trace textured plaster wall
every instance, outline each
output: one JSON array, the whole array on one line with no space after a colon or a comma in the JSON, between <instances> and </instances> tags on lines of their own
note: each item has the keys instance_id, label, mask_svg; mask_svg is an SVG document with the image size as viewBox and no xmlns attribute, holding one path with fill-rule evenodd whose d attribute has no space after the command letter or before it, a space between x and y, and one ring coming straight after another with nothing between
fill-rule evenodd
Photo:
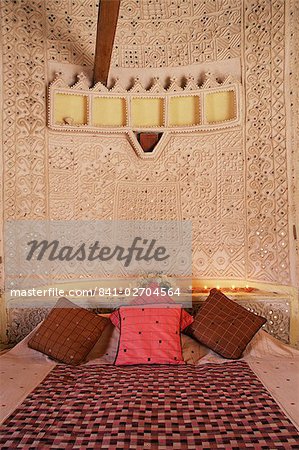
<instances>
[{"instance_id":1,"label":"textured plaster wall","mask_svg":"<svg viewBox=\"0 0 299 450\"><path fill-rule=\"evenodd\" d=\"M294 189L289 175L294 160L290 156L294 140L287 140L286 79L286 56L292 43L286 39L293 22L288 19L293 4L280 0L219 0L215 1L175 0L122 0L113 58L112 73L125 73L127 83L129 70L142 74L147 70L168 77L172 73L184 73L183 66L198 67L198 81L209 66L219 74L233 72L241 78L244 98L243 126L234 130L202 134L189 134L173 137L158 160L150 161L140 160L125 137L71 134L49 131L46 122L46 90L53 65L67 72L70 64L86 67L88 72L93 61L97 11L96 0L2 0L3 64L3 195L5 219L192 219L194 228L193 257L193 275L198 278L235 278L294 285L294 242L292 234L293 216L289 214L289 203Z\"/></svg>"}]
</instances>

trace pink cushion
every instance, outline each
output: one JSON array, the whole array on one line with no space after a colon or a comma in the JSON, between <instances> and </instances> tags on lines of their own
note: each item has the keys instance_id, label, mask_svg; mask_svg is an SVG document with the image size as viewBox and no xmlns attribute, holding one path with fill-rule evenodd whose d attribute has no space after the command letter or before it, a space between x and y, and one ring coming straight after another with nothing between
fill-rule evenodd
<instances>
[{"instance_id":1,"label":"pink cushion","mask_svg":"<svg viewBox=\"0 0 299 450\"><path fill-rule=\"evenodd\" d=\"M130 303L130 305L145 305L152 306L158 304L158 305L165 304L176 304L172 298L166 294L165 296L159 295L153 295L149 296L144 294L134 298ZM182 331L191 324L193 323L194 319L188 312L182 309L180 329ZM118 328L120 328L120 323L119 310L114 310L110 316L110 319L114 325ZM148 287L153 291L158 288L159 289L158 284L152 283Z\"/></svg>"},{"instance_id":2,"label":"pink cushion","mask_svg":"<svg viewBox=\"0 0 299 450\"><path fill-rule=\"evenodd\" d=\"M136 306L120 307L119 312L121 327L120 339L117 357L115 363L117 365L150 364L184 364L182 353L180 335L181 311L181 307L176 305L162 305L155 307L149 307L145 305L141 307Z\"/></svg>"}]
</instances>

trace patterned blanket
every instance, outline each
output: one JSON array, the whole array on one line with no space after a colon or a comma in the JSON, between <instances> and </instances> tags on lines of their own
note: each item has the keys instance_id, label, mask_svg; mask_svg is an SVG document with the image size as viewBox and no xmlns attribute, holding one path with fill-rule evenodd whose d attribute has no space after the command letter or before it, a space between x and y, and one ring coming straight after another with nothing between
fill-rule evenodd
<instances>
[{"instance_id":1,"label":"patterned blanket","mask_svg":"<svg viewBox=\"0 0 299 450\"><path fill-rule=\"evenodd\" d=\"M199 366L167 366L163 365L149 366L84 366L74 367L62 365L56 366L39 386L30 394L19 408L7 419L2 427L0 441L1 449L107 449L216 449L299 449L299 434L246 363L242 362L230 362L222 365L210 364Z\"/></svg>"}]
</instances>

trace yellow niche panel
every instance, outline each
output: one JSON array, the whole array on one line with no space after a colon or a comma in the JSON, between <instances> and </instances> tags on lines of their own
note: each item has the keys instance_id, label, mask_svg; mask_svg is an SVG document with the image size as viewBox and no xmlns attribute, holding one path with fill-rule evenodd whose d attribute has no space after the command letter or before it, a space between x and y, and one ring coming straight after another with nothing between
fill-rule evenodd
<instances>
[{"instance_id":1,"label":"yellow niche panel","mask_svg":"<svg viewBox=\"0 0 299 450\"><path fill-rule=\"evenodd\" d=\"M171 97L169 100L169 109L168 113L170 126L188 126L197 125L200 123L199 100L199 96L183 96L181 97Z\"/></svg>"},{"instance_id":2,"label":"yellow niche panel","mask_svg":"<svg viewBox=\"0 0 299 450\"><path fill-rule=\"evenodd\" d=\"M163 118L163 112L164 104L162 98L135 98L137 97L131 99L131 125L134 127L159 127L164 125Z\"/></svg>"},{"instance_id":3,"label":"yellow niche panel","mask_svg":"<svg viewBox=\"0 0 299 450\"><path fill-rule=\"evenodd\" d=\"M126 126L126 103L124 98L95 97L93 100L93 108L92 121L94 126Z\"/></svg>"},{"instance_id":4,"label":"yellow niche panel","mask_svg":"<svg viewBox=\"0 0 299 450\"><path fill-rule=\"evenodd\" d=\"M219 92L206 94L205 99L205 117L207 122L210 123L221 122L234 119L236 117L235 106L235 96L234 91L225 91Z\"/></svg>"},{"instance_id":5,"label":"yellow niche panel","mask_svg":"<svg viewBox=\"0 0 299 450\"><path fill-rule=\"evenodd\" d=\"M66 123L69 125L75 124L76 125L83 125L87 124L87 97L83 95L70 94L66 94L56 93L54 103L54 122L58 124L59 123Z\"/></svg>"}]
</instances>

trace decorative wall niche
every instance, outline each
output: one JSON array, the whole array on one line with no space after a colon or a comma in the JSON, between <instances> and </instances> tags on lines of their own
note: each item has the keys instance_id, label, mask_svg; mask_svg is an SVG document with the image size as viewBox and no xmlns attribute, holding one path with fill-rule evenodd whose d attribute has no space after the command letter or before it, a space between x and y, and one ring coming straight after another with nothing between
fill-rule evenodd
<instances>
[{"instance_id":1,"label":"decorative wall niche","mask_svg":"<svg viewBox=\"0 0 299 450\"><path fill-rule=\"evenodd\" d=\"M199 125L200 123L200 101L199 96L189 95L191 96L173 96L169 98L169 109L168 122L169 126L175 127Z\"/></svg>"},{"instance_id":2,"label":"decorative wall niche","mask_svg":"<svg viewBox=\"0 0 299 450\"><path fill-rule=\"evenodd\" d=\"M131 126L136 129L149 128L151 129L159 127L163 127L165 124L165 103L163 97L139 97L135 96L131 98L131 111L130 118Z\"/></svg>"},{"instance_id":3,"label":"decorative wall niche","mask_svg":"<svg viewBox=\"0 0 299 450\"><path fill-rule=\"evenodd\" d=\"M55 123L65 123L71 125L79 126L83 126L87 125L88 109L88 99L87 95L75 94L71 96L67 94L63 93L55 93L55 104L54 117Z\"/></svg>"},{"instance_id":4,"label":"decorative wall niche","mask_svg":"<svg viewBox=\"0 0 299 450\"><path fill-rule=\"evenodd\" d=\"M227 89L229 90L210 93L205 93L205 97L204 106L205 109L204 120L206 124L216 124L220 122L230 121L234 119L236 115L235 105L236 105L235 91Z\"/></svg>"},{"instance_id":5,"label":"decorative wall niche","mask_svg":"<svg viewBox=\"0 0 299 450\"><path fill-rule=\"evenodd\" d=\"M125 98L119 97L115 97L111 98L107 97L100 97L94 96L92 103L92 126L97 127L121 127L125 126L127 121L126 112L126 107Z\"/></svg>"},{"instance_id":6,"label":"decorative wall niche","mask_svg":"<svg viewBox=\"0 0 299 450\"><path fill-rule=\"evenodd\" d=\"M128 90L124 89L118 79L110 90L100 83L90 88L85 74L79 74L77 83L72 86L67 85L62 76L58 75L50 85L49 90L49 127L54 130L61 131L74 131L94 133L126 133L137 154L142 158L156 158L163 148L168 139L169 134L174 133L208 131L231 128L241 125L241 106L240 83L236 80L229 76L220 84L212 74L206 74L204 83L200 86L196 84L193 77L189 76L186 84L183 88L176 78L172 79L170 85L165 89L158 78L154 78L152 86L146 90L137 77L134 81L133 87Z\"/></svg>"}]
</instances>

